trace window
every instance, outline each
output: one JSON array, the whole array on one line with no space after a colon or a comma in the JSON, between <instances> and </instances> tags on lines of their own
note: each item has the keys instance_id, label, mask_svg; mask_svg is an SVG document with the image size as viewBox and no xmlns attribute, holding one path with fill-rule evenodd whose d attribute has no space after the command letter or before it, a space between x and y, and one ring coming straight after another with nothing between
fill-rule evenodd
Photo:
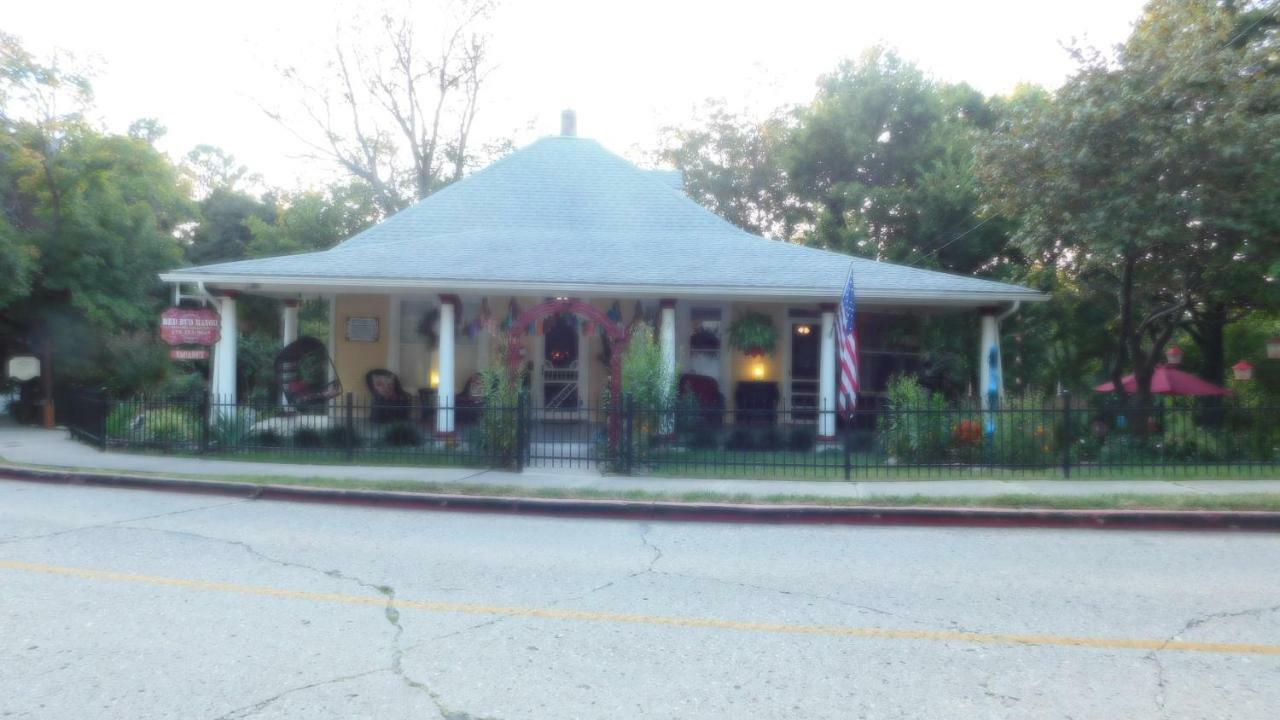
<instances>
[{"instance_id":1,"label":"window","mask_svg":"<svg viewBox=\"0 0 1280 720\"><path fill-rule=\"evenodd\" d=\"M722 316L720 308L692 308L690 312L689 363L689 372L721 380Z\"/></svg>"}]
</instances>

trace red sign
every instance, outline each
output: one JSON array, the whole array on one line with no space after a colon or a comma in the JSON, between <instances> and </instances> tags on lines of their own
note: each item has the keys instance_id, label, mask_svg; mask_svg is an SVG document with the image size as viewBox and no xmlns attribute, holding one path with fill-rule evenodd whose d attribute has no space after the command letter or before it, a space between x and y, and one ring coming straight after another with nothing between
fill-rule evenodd
<instances>
[{"instance_id":1,"label":"red sign","mask_svg":"<svg viewBox=\"0 0 1280 720\"><path fill-rule=\"evenodd\" d=\"M169 355L172 360L207 360L210 354L208 350L203 348L171 348Z\"/></svg>"},{"instance_id":2,"label":"red sign","mask_svg":"<svg viewBox=\"0 0 1280 720\"><path fill-rule=\"evenodd\" d=\"M191 344L196 345L214 345L220 338L220 318L217 312L207 309L169 308L162 313L160 329L161 338L168 344L173 345Z\"/></svg>"}]
</instances>

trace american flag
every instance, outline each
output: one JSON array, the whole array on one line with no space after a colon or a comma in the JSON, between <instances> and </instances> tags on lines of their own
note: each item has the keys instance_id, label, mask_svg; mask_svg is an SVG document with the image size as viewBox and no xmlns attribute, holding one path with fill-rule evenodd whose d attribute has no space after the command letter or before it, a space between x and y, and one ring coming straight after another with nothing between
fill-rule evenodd
<instances>
[{"instance_id":1,"label":"american flag","mask_svg":"<svg viewBox=\"0 0 1280 720\"><path fill-rule=\"evenodd\" d=\"M859 387L858 347L856 323L856 307L853 272L850 268L843 293L838 316L839 352L840 373L837 396L837 411L851 416L856 406Z\"/></svg>"}]
</instances>

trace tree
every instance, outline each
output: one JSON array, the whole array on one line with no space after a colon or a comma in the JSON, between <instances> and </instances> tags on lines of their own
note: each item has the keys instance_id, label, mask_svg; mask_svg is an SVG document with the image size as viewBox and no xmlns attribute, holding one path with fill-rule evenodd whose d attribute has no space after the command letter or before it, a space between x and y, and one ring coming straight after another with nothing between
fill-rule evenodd
<instances>
[{"instance_id":1,"label":"tree","mask_svg":"<svg viewBox=\"0 0 1280 720\"><path fill-rule=\"evenodd\" d=\"M63 68L58 61L40 62L24 50L15 38L0 35L0 195L4 216L0 226L0 258L19 269L21 282L8 288L0 313L3 335L40 352L61 375L86 379L100 378L111 363L103 354L103 338L134 329L151 327L164 294L156 273L175 266L180 258L174 230L191 215L184 186L172 164L144 138L101 133L83 119L92 99L91 87L80 73ZM45 396L52 392L52 373L45 372Z\"/></svg>"},{"instance_id":2,"label":"tree","mask_svg":"<svg viewBox=\"0 0 1280 720\"><path fill-rule=\"evenodd\" d=\"M1001 217L979 217L980 199L973 179L974 145L978 135L994 124L995 111L981 94L967 86L938 83L888 49L873 48L856 61L847 61L821 80L815 101L800 109L783 161L793 192L810 211L806 243L878 259L969 273L992 264L1006 249L1009 228Z\"/></svg>"},{"instance_id":3,"label":"tree","mask_svg":"<svg viewBox=\"0 0 1280 720\"><path fill-rule=\"evenodd\" d=\"M353 182L332 185L322 191L310 190L285 195L277 200L278 211L272 219L253 217L247 219L246 226L252 238L246 248L248 256L258 257L328 249L374 224L378 218L378 209L371 189L363 183Z\"/></svg>"},{"instance_id":4,"label":"tree","mask_svg":"<svg viewBox=\"0 0 1280 720\"><path fill-rule=\"evenodd\" d=\"M979 163L993 208L1020 220L1016 242L1035 262L1060 269L1085 291L1111 299L1109 376L1116 384L1127 369L1136 373L1139 404L1150 402L1150 379L1172 335L1187 322L1221 323L1223 318L1204 315L1221 306L1247 307L1268 291L1265 274L1277 251L1274 205L1280 157L1277 145L1280 95L1270 34L1240 46L1240 6L1200 0L1159 0L1152 3L1115 60L1078 51L1081 68L1048 102L1013 99L998 132L989 137Z\"/></svg>"},{"instance_id":5,"label":"tree","mask_svg":"<svg viewBox=\"0 0 1280 720\"><path fill-rule=\"evenodd\" d=\"M657 154L659 160L675 166L683 175L685 192L692 198L734 224L752 233L785 240L793 239L801 209L797 200L791 193L781 162L789 131L789 110L779 110L763 121L757 122L727 109L723 101L708 101L703 110L706 117L687 127L668 127L663 129L662 149Z\"/></svg>"},{"instance_id":6,"label":"tree","mask_svg":"<svg viewBox=\"0 0 1280 720\"><path fill-rule=\"evenodd\" d=\"M283 69L284 78L298 89L302 129L295 114L270 109L267 114L306 143L318 156L326 158L371 188L382 214L390 214L460 178L474 157L470 149L471 131L479 106L480 93L488 73L488 39L481 28L493 8L492 0L462 0L443 21L440 46L425 43L413 16L384 14L375 30L349 25L334 39L332 59L323 74L309 74L293 66Z\"/></svg>"}]
</instances>

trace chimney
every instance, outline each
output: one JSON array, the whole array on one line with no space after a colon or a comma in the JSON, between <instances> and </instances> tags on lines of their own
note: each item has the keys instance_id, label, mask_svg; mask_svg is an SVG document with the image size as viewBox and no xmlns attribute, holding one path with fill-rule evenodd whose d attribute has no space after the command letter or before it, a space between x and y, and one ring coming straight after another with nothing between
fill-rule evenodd
<instances>
[{"instance_id":1,"label":"chimney","mask_svg":"<svg viewBox=\"0 0 1280 720\"><path fill-rule=\"evenodd\" d=\"M561 136L570 137L574 137L577 135L576 128L576 114L574 110L570 109L564 109L561 114Z\"/></svg>"}]
</instances>

